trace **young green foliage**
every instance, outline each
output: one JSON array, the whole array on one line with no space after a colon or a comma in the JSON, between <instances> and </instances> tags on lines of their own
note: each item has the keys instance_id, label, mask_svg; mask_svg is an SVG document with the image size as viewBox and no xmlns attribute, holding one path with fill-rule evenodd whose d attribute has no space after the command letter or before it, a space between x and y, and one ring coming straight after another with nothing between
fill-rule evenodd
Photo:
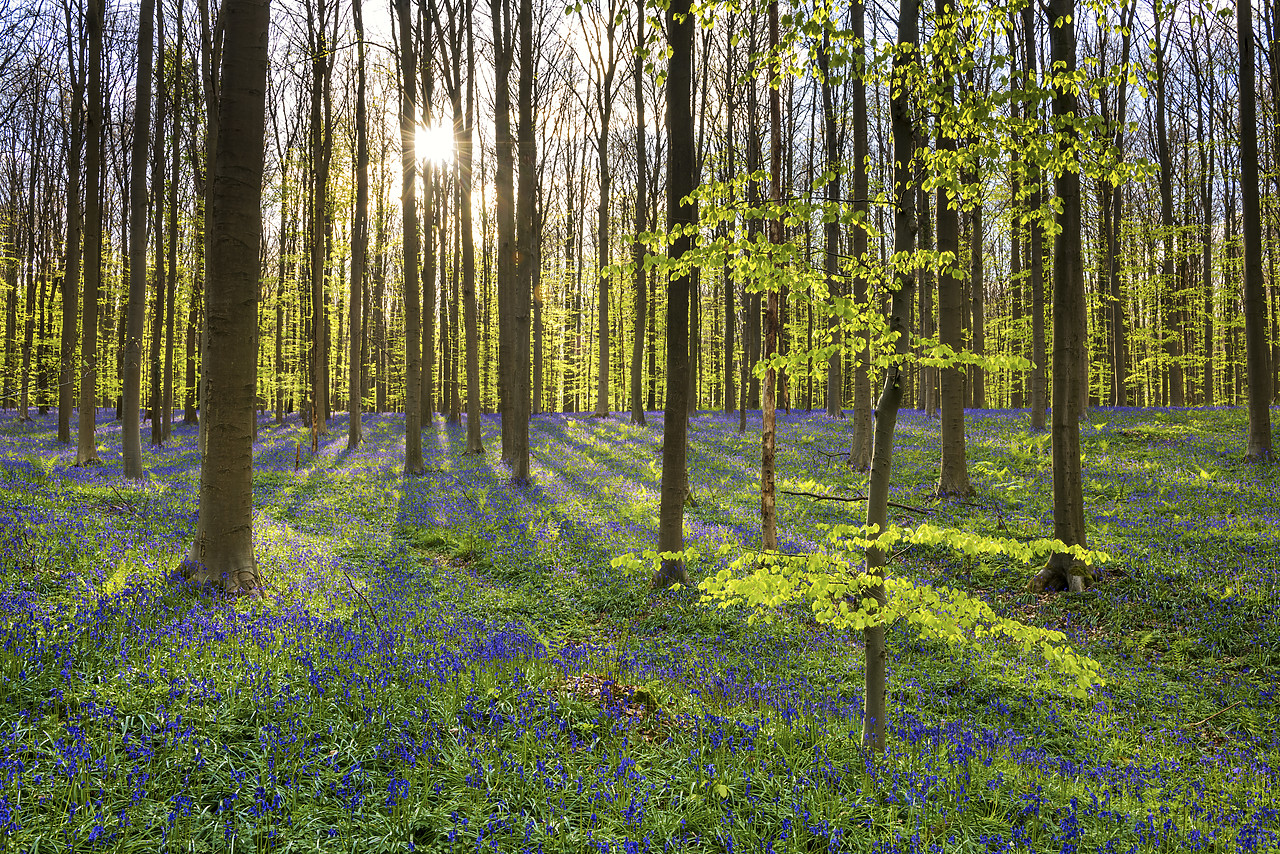
<instances>
[{"instance_id":1,"label":"young green foliage","mask_svg":"<svg viewBox=\"0 0 1280 854\"><path fill-rule=\"evenodd\" d=\"M922 524L913 528L890 526L881 534L876 526L833 525L820 549L805 555L744 552L726 568L700 582L704 602L715 602L721 608L742 604L752 611L748 620L771 620L775 609L795 601L808 601L817 621L842 629L861 630L874 625L889 626L904 618L926 634L954 646L973 646L996 654L1009 645L1022 655L1039 655L1045 666L1045 683L1049 674L1068 680L1070 695L1085 699L1090 688L1105 684L1099 663L1067 646L1065 634L998 615L985 601L954 588L935 586L902 577L876 577L888 597L882 606L864 592L874 579L863 571L859 557L871 546L886 552L901 544L951 548L968 558L1002 555L1024 564L1053 553L1067 553L1086 565L1110 560L1107 554L1045 538L1026 542ZM720 550L723 557L732 550L726 546Z\"/></svg>"}]
</instances>

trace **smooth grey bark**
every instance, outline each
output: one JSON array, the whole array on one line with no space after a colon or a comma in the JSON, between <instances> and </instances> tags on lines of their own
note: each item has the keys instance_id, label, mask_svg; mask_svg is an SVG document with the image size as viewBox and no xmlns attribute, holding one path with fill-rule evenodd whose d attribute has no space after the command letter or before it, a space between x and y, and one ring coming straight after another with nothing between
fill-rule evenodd
<instances>
[{"instance_id":1,"label":"smooth grey bark","mask_svg":"<svg viewBox=\"0 0 1280 854\"><path fill-rule=\"evenodd\" d=\"M937 249L941 258L938 278L939 326L939 342L957 353L964 349L962 323L965 305L960 259L959 199L943 184L936 190ZM939 383L941 442L940 474L937 492L941 495L966 496L972 492L967 472L964 408L964 372L958 365L940 369ZM954 164L957 145L951 111L955 109L954 64L960 58L944 53L940 56L941 100L942 114L937 121L935 149L943 164ZM935 0L936 26L940 32L949 31L948 42L953 43L956 27L955 8L951 0Z\"/></svg>"},{"instance_id":2,"label":"smooth grey bark","mask_svg":"<svg viewBox=\"0 0 1280 854\"><path fill-rule=\"evenodd\" d=\"M823 225L825 265L828 293L832 299L842 296L842 289L839 281L841 232L839 218L834 215L841 194L841 150L836 118L835 89L833 83L830 58L830 30L824 30L816 59L822 77L821 86L823 135L825 166L831 177L825 186L825 199L831 211ZM844 418L843 342L840 316L832 312L828 321L829 344L835 348L828 360L826 378L825 401L826 415L835 418ZM855 163L853 169L866 169L862 163ZM854 14L861 14L862 4L853 4L858 8Z\"/></svg>"},{"instance_id":3,"label":"smooth grey bark","mask_svg":"<svg viewBox=\"0 0 1280 854\"><path fill-rule=\"evenodd\" d=\"M1053 366L1052 449L1055 538L1068 545L1086 545L1083 504L1079 420L1082 408L1081 388L1087 375L1087 353L1081 320L1086 309L1081 244L1081 196L1079 172L1063 167L1056 175L1054 189L1060 211L1056 217L1053 275ZM1075 0L1050 0L1051 44L1052 67L1058 75L1071 75L1076 68ZM1076 94L1058 78L1054 80L1052 106L1056 131L1054 137L1058 155L1070 161L1079 141ZM1029 584L1029 591L1064 590L1082 592L1089 577L1087 568L1070 554L1056 553Z\"/></svg>"},{"instance_id":4,"label":"smooth grey bark","mask_svg":"<svg viewBox=\"0 0 1280 854\"><path fill-rule=\"evenodd\" d=\"M1237 0L1236 26L1240 68L1239 81L1240 100L1239 105L1242 208L1243 268L1243 304L1248 395L1249 429L1246 459L1257 461L1270 460L1273 454L1269 407L1272 394L1272 380L1267 339L1267 306L1263 286L1261 214L1259 185L1256 101L1256 81L1251 0Z\"/></svg>"},{"instance_id":5,"label":"smooth grey bark","mask_svg":"<svg viewBox=\"0 0 1280 854\"><path fill-rule=\"evenodd\" d=\"M644 426L646 422L643 389L644 346L648 321L646 282L647 274L644 267L645 247L638 237L646 231L646 211L648 191L647 176L648 169L646 135L645 104L643 84L646 4L644 0L637 0L636 19L636 50L632 65L632 82L635 98L635 129L637 176L636 197L634 206L636 239L632 242L632 257L634 268L634 322L630 379L630 399L631 423ZM732 365L731 342L729 364Z\"/></svg>"},{"instance_id":6,"label":"smooth grey bark","mask_svg":"<svg viewBox=\"0 0 1280 854\"><path fill-rule=\"evenodd\" d=\"M402 250L402 272L404 281L406 338L405 460L404 469L407 477L425 473L425 465L422 454L420 386L421 357L419 333L420 316L418 259L419 253L418 219L415 193L417 180L416 135L416 73L415 50L408 0L396 0L395 7L398 28L400 85L401 199L403 227Z\"/></svg>"},{"instance_id":7,"label":"smooth grey bark","mask_svg":"<svg viewBox=\"0 0 1280 854\"><path fill-rule=\"evenodd\" d=\"M890 106L893 147L894 255L903 259L916 249L916 192L914 171L915 131L913 125L910 87L903 82L916 61L919 35L917 0L901 0L898 19L897 49L894 54ZM866 524L885 531L888 521L888 501L896 420L903 398L905 375L902 361L895 361L885 372L885 383L876 408L871 467L868 484ZM864 629L865 663L865 700L863 718L862 745L871 752L882 755L887 749L887 651L884 625L874 625ZM915 275L909 268L895 271L888 322L890 332L896 332L895 353L904 359L910 349L910 315L915 291ZM888 559L883 550L872 547L865 552L867 583L860 593L883 605L886 600L883 584L883 571Z\"/></svg>"},{"instance_id":8,"label":"smooth grey bark","mask_svg":"<svg viewBox=\"0 0 1280 854\"><path fill-rule=\"evenodd\" d=\"M687 491L687 454L689 370L688 326L691 276L687 269L674 274L668 282L666 399L664 416L659 518L659 553L682 553L684 549L683 530L684 507ZM667 127L669 153L667 179L667 228L682 228L697 222L697 203L683 201L694 189L695 178L693 117L691 101L693 77L693 32L695 24L690 0L672 0L666 18L669 49L667 81ZM652 582L653 588L664 589L676 583L688 584L687 570L683 558L664 559ZM691 236L683 232L669 244L669 258L678 262L692 246Z\"/></svg>"},{"instance_id":9,"label":"smooth grey bark","mask_svg":"<svg viewBox=\"0 0 1280 854\"><path fill-rule=\"evenodd\" d=\"M764 356L767 365L762 392L762 440L761 495L762 546L765 551L777 551L775 468L776 444L776 398L778 378L772 359L778 349L779 327L779 286L772 282L768 284L766 301ZM782 201L782 117L780 90L781 69L771 63L770 78L779 82L770 85L769 96L770 128L770 178L772 202L780 208ZM780 30L778 0L770 0L768 7L770 56L778 57ZM779 217L769 222L769 238L775 249L785 242L783 223Z\"/></svg>"},{"instance_id":10,"label":"smooth grey bark","mask_svg":"<svg viewBox=\"0 0 1280 854\"><path fill-rule=\"evenodd\" d=\"M103 217L102 204L103 92L102 79L103 51L103 32L105 21L105 0L88 0L86 22L89 43L88 64L86 142L88 150L86 160L86 198L83 315L81 326L81 351L77 466L99 463L95 435L97 399L96 389L97 379L98 314L102 271Z\"/></svg>"},{"instance_id":11,"label":"smooth grey bark","mask_svg":"<svg viewBox=\"0 0 1280 854\"><path fill-rule=\"evenodd\" d=\"M165 210L165 140L168 132L167 99L164 84L164 69L165 38L163 12L161 8L157 10L157 40L160 58L155 67L155 79L156 117L152 157L151 194L154 216L155 244L154 289L150 350L150 388L151 445L157 447L163 444L165 433L164 419L161 414L164 407L163 357L163 336L165 315L168 308L166 297Z\"/></svg>"},{"instance_id":12,"label":"smooth grey bark","mask_svg":"<svg viewBox=\"0 0 1280 854\"><path fill-rule=\"evenodd\" d=\"M517 419L516 380L518 355L516 320L518 294L515 195L515 140L511 130L510 73L515 51L510 0L490 0L493 35L494 67L495 194L496 245L495 249L499 323L498 384L501 425L501 458L511 466L515 463L515 435Z\"/></svg>"},{"instance_id":13,"label":"smooth grey bark","mask_svg":"<svg viewBox=\"0 0 1280 854\"><path fill-rule=\"evenodd\" d=\"M1031 186L1029 205L1032 213L1029 229L1030 264L1028 285L1030 310L1032 317L1032 366L1030 380L1030 420L1032 430L1044 430L1047 405L1046 367L1048 359L1046 350L1044 297L1045 293L1044 254L1044 227L1039 213L1043 201L1042 176L1037 165L1031 162L1029 179ZM1028 5L1023 10L1025 72L1029 81L1036 78L1035 20L1034 6ZM1030 107L1036 133L1043 127L1038 108L1033 100Z\"/></svg>"},{"instance_id":14,"label":"smooth grey bark","mask_svg":"<svg viewBox=\"0 0 1280 854\"><path fill-rule=\"evenodd\" d=\"M855 268L853 281L855 306L867 307L871 298L867 273L871 268L871 260L868 254L868 233L870 210L867 161L869 149L865 46L865 4L854 3L850 5L851 29L856 48L852 71L854 75L852 91L853 151L853 208L855 216L863 219L853 229L851 237ZM857 337L858 343L854 348L853 407L853 431L848 466L857 471L866 471L870 468L874 426L870 372L870 330L863 330Z\"/></svg>"},{"instance_id":15,"label":"smooth grey bark","mask_svg":"<svg viewBox=\"0 0 1280 854\"><path fill-rule=\"evenodd\" d=\"M349 298L350 341L348 387L348 405L349 419L347 448L354 451L363 440L362 418L363 363L362 356L363 296L368 238L369 164L366 91L366 52L362 8L363 0L352 0L352 11L357 51L356 108L356 197L352 223Z\"/></svg>"},{"instance_id":16,"label":"smooth grey bark","mask_svg":"<svg viewBox=\"0 0 1280 854\"><path fill-rule=\"evenodd\" d=\"M329 32L331 16L336 27L336 12L327 6L325 0L309 0L306 4L308 31L308 46L311 52L311 77L309 139L312 172L310 229L308 246L311 296L311 419L313 452L317 451L318 437L327 434L331 407L329 397L329 342L328 291L325 283L332 226L332 212L329 196L329 182L333 143L332 101L333 38Z\"/></svg>"},{"instance_id":17,"label":"smooth grey bark","mask_svg":"<svg viewBox=\"0 0 1280 854\"><path fill-rule=\"evenodd\" d=\"M70 445L70 424L77 379L75 348L77 337L81 272L82 236L81 169L84 152L85 133L84 124L85 53L88 33L72 21L71 1L67 0L64 9L67 37L68 74L70 86L70 126L66 165L67 172L66 201L67 232L64 274L61 285L62 310L59 361L58 420L58 444Z\"/></svg>"},{"instance_id":18,"label":"smooth grey bark","mask_svg":"<svg viewBox=\"0 0 1280 854\"><path fill-rule=\"evenodd\" d=\"M269 14L268 0L224 0L219 17L224 34L216 157L212 164L209 217L213 236L207 256L206 408L201 417L207 439L201 466L199 517L187 574L197 583L216 582L228 593L259 593L262 586L253 551L252 458L256 393L262 185L265 144L265 100Z\"/></svg>"},{"instance_id":19,"label":"smooth grey bark","mask_svg":"<svg viewBox=\"0 0 1280 854\"><path fill-rule=\"evenodd\" d=\"M534 227L537 182L535 129L533 110L533 87L536 57L534 53L532 0L518 0L519 73L517 154L519 162L519 178L516 203L516 270L513 319L514 351L512 456L511 461L513 484L524 485L530 482L530 453L529 438L531 375L530 357L531 331L531 298L534 266L539 254L534 244L536 233Z\"/></svg>"},{"instance_id":20,"label":"smooth grey bark","mask_svg":"<svg viewBox=\"0 0 1280 854\"><path fill-rule=\"evenodd\" d=\"M1175 265L1174 249L1175 235L1178 225L1175 218L1172 186L1174 169L1167 126L1168 99L1165 48L1169 36L1164 30L1166 24L1162 17L1164 10L1162 0L1157 0L1153 5L1153 49L1155 60L1155 122L1159 179L1161 229L1160 234L1162 246L1159 290L1165 312L1164 352L1167 362L1167 376L1170 406L1180 407L1185 405L1182 336L1180 317L1180 304L1182 300ZM1167 25L1172 28L1172 19Z\"/></svg>"}]
</instances>

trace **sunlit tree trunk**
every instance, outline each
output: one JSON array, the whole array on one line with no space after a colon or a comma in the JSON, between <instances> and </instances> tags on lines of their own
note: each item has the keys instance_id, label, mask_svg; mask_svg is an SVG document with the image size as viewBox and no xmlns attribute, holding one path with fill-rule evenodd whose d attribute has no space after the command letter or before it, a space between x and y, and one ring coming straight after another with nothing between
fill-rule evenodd
<instances>
[{"instance_id":1,"label":"sunlit tree trunk","mask_svg":"<svg viewBox=\"0 0 1280 854\"><path fill-rule=\"evenodd\" d=\"M1038 167L1032 163L1030 176L1031 188L1029 206L1032 213L1028 236L1029 242L1030 265L1027 289L1030 295L1029 304L1032 317L1032 366L1030 378L1030 421L1033 430L1044 430L1047 405L1046 366L1048 360L1044 325L1045 313L1044 301L1045 285L1043 248L1044 228L1039 216L1039 210L1043 200L1042 177ZM1029 81L1034 81L1037 75L1035 10L1032 5L1023 8L1025 71ZM1036 134L1042 126L1039 108L1032 102L1030 108Z\"/></svg>"},{"instance_id":2,"label":"sunlit tree trunk","mask_svg":"<svg viewBox=\"0 0 1280 854\"><path fill-rule=\"evenodd\" d=\"M311 53L310 134L312 189L309 244L312 329L311 395L312 399L312 439L314 452L319 436L328 434L328 421L330 414L329 387L329 325L326 274L332 217L329 199L329 180L333 141L331 81L334 58L329 31L331 15L337 15L323 0L310 0L306 3L309 46Z\"/></svg>"},{"instance_id":3,"label":"sunlit tree trunk","mask_svg":"<svg viewBox=\"0 0 1280 854\"><path fill-rule=\"evenodd\" d=\"M156 117L152 159L151 194L154 212L155 246L153 305L151 329L150 374L151 445L160 446L164 440L164 426L161 411L164 405L163 368L163 340L164 318L166 309L165 242L164 214L165 210L165 140L167 133L167 97L165 92L163 68L164 64L165 42L163 11L159 9L157 38L160 59L156 66Z\"/></svg>"},{"instance_id":4,"label":"sunlit tree trunk","mask_svg":"<svg viewBox=\"0 0 1280 854\"><path fill-rule=\"evenodd\" d=\"M822 77L821 85L824 152L826 168L830 176L825 188L827 205L834 208L839 203L841 190L841 154L836 119L835 88L830 65L830 31L824 31L817 58ZM825 399L826 415L835 418L844 418L843 404L844 380L842 371L843 355L840 317L834 313L829 317L828 330L831 345L836 348L828 360ZM831 215L824 224L825 258L828 293L833 299L842 295L842 289L839 282L841 237L839 218ZM862 3L854 3L855 15L862 14ZM860 162L853 164L854 169L865 169L865 165ZM862 85L860 76L855 86Z\"/></svg>"},{"instance_id":5,"label":"sunlit tree trunk","mask_svg":"<svg viewBox=\"0 0 1280 854\"><path fill-rule=\"evenodd\" d=\"M178 272L178 193L180 164L182 113L183 109L182 86L170 85L171 110L170 141L172 153L169 159L170 179L168 198L168 231L167 294L165 305L166 319L164 370L163 419L162 438L167 441L171 435L174 401L174 359L176 303ZM174 68L183 68L183 50L185 39L185 13L182 0L178 0L175 11L177 22L177 35L174 48Z\"/></svg>"},{"instance_id":6,"label":"sunlit tree trunk","mask_svg":"<svg viewBox=\"0 0 1280 854\"><path fill-rule=\"evenodd\" d=\"M779 314L779 282L769 282L765 322L764 359L767 364L763 387L761 493L762 546L765 551L777 551L775 475L777 371L771 361L778 348ZM779 207L782 202L782 115L780 91L781 69L770 66L770 79L777 81L769 86L770 128L770 177L772 202ZM768 7L770 55L776 57L780 41L778 0L771 0ZM775 248L780 248L785 241L781 219L775 218L769 223L769 239Z\"/></svg>"},{"instance_id":7,"label":"sunlit tree trunk","mask_svg":"<svg viewBox=\"0 0 1280 854\"><path fill-rule=\"evenodd\" d=\"M356 86L356 197L352 223L349 311L350 331L350 345L348 387L349 424L347 448L356 449L362 441L362 391L363 387L362 330L362 316L365 270L368 239L368 173L369 165L366 93L366 59L362 8L363 0L352 0L352 10L357 51Z\"/></svg>"},{"instance_id":8,"label":"sunlit tree trunk","mask_svg":"<svg viewBox=\"0 0 1280 854\"><path fill-rule=\"evenodd\" d=\"M647 154L644 93L643 82L646 5L645 0L637 0L636 18L636 51L633 59L632 80L636 104L635 123L637 170L636 198L634 208L636 238L631 246L634 269L634 323L630 380L630 397L631 423L641 425L646 423L642 384L643 380L644 346L647 325L646 274L644 267L645 246L638 237L646 231L647 179ZM732 371L732 342L731 324L728 328L729 353L727 373Z\"/></svg>"}]
</instances>

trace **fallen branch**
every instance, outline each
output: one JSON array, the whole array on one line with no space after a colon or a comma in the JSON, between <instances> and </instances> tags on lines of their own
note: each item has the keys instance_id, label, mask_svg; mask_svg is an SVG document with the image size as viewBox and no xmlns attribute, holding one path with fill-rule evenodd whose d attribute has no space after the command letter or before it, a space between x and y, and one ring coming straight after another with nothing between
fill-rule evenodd
<instances>
[{"instance_id":1,"label":"fallen branch","mask_svg":"<svg viewBox=\"0 0 1280 854\"><path fill-rule=\"evenodd\" d=\"M1222 714L1231 709L1241 705L1243 701L1236 701L1236 702L1222 709L1195 723L1190 724L1190 727L1197 727Z\"/></svg>"},{"instance_id":2,"label":"fallen branch","mask_svg":"<svg viewBox=\"0 0 1280 854\"><path fill-rule=\"evenodd\" d=\"M818 500L824 500L844 502L851 502L866 501L868 497L864 495L852 496L843 496L797 491L779 490L782 494L795 496L808 497ZM888 506L912 512L926 515L931 514L932 510L889 501Z\"/></svg>"}]
</instances>

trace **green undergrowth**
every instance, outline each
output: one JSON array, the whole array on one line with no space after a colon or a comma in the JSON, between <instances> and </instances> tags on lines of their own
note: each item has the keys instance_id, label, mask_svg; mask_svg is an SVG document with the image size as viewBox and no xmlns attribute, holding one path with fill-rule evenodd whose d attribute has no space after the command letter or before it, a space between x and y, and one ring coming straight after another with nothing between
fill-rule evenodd
<instances>
[{"instance_id":1,"label":"green undergrowth","mask_svg":"<svg viewBox=\"0 0 1280 854\"><path fill-rule=\"evenodd\" d=\"M1264 850L1280 844L1272 794L1280 752L1274 729L1280 668L1280 524L1276 469L1243 465L1243 413L1096 411L1082 432L1090 545L1114 556L1085 595L1026 595L1029 568L999 557L962 561L946 550L913 545L896 556L891 572L968 591L1003 615L1065 633L1073 647L1102 663L1107 684L1080 701L1038 678L1037 661L929 640L902 621L890 628L890 753L870 758L861 750L862 650L860 635L823 626L804 605L786 606L772 624L747 625L745 610L704 605L695 589L652 594L645 572L610 566L612 557L654 546L661 428L558 415L534 421L534 488L513 490L497 460L497 422L485 420L486 457L466 458L463 432L437 423L425 433L429 474L403 479L395 419L369 417L366 447L348 454L340 422L313 458L305 429L262 424L255 477L255 542L267 590L263 599L228 602L168 582L188 543L195 505L191 433L148 460L152 474L140 484L124 482L110 460L98 471L73 470L45 431L0 431L0 513L4 517L2 699L7 780L0 794L0 850L219 851L871 851ZM894 489L893 519L1031 540L1052 534L1047 442L1014 413L969 413L969 453L976 494L964 501L934 499L939 426L911 412L900 427ZM736 418L693 418L687 541L704 556L690 567L694 582L722 568L719 545L755 545L758 436L736 434ZM848 424L799 414L780 418L778 476L808 492L861 495L866 479L840 465ZM821 540L824 525L860 522L861 505L786 495L778 503L784 551L801 553Z\"/></svg>"}]
</instances>

